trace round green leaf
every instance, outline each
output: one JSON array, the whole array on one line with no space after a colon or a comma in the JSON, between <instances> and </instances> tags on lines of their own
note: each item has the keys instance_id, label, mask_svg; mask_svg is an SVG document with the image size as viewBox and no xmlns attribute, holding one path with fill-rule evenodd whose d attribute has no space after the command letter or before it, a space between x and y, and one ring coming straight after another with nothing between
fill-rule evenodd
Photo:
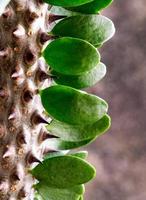
<instances>
[{"instance_id":1,"label":"round green leaf","mask_svg":"<svg viewBox=\"0 0 146 200\"><path fill-rule=\"evenodd\" d=\"M58 6L67 7L74 6L72 7L81 5L94 1L92 0L70 0L72 1L68 0L44 0L44 2L49 3L47 4Z\"/></svg>"},{"instance_id":2,"label":"round green leaf","mask_svg":"<svg viewBox=\"0 0 146 200\"><path fill-rule=\"evenodd\" d=\"M81 75L75 76L67 75L63 75L57 72L53 71L51 73L54 77L54 81L58 84L70 86L78 89L90 87L94 85L104 77L106 73L106 67L103 63L99 63L98 65L91 70Z\"/></svg>"},{"instance_id":3,"label":"round green leaf","mask_svg":"<svg viewBox=\"0 0 146 200\"><path fill-rule=\"evenodd\" d=\"M114 0L95 0L91 2L77 7L67 8L70 10L77 12L88 14L96 14L101 10L105 8L110 5L113 1Z\"/></svg>"},{"instance_id":4,"label":"round green leaf","mask_svg":"<svg viewBox=\"0 0 146 200\"><path fill-rule=\"evenodd\" d=\"M45 200L49 200L47 199L52 200L78 200L80 195L84 193L84 189L85 190L83 185L75 186L74 187L65 189L51 188L46 185L42 183L40 183L36 185L35 188L44 199Z\"/></svg>"},{"instance_id":5,"label":"round green leaf","mask_svg":"<svg viewBox=\"0 0 146 200\"><path fill-rule=\"evenodd\" d=\"M113 23L111 20L104 16L100 15L76 15L78 16L73 16L66 18L62 20L58 23L56 25L51 32L55 35L60 36L65 36L79 38L85 40L86 40L95 46L102 44L108 40L113 36L115 32L115 28Z\"/></svg>"},{"instance_id":6,"label":"round green leaf","mask_svg":"<svg viewBox=\"0 0 146 200\"><path fill-rule=\"evenodd\" d=\"M41 97L42 103L45 109L51 117L59 121L64 122L70 124L90 124L95 122L100 119L104 116L108 109L108 106L106 102L102 99L94 95L92 95L82 91L74 89L70 87L59 85L55 85L57 86L52 86L41 91Z\"/></svg>"},{"instance_id":7,"label":"round green leaf","mask_svg":"<svg viewBox=\"0 0 146 200\"><path fill-rule=\"evenodd\" d=\"M45 160L41 163L36 166L31 172L34 177L49 187L62 188L68 188L85 183L89 181L93 178L95 177L95 169L87 162L86 161L76 157L72 156L60 156L62 157L58 157L50 158Z\"/></svg>"},{"instance_id":8,"label":"round green leaf","mask_svg":"<svg viewBox=\"0 0 146 200\"><path fill-rule=\"evenodd\" d=\"M58 72L62 74L71 75L79 75L85 73L85 72L90 70L96 66L99 63L100 59L100 55L99 53L94 46L87 42L83 40L75 38L67 37L63 37L65 38L60 38L55 40L49 44L46 48L43 53L43 55L46 61L51 68Z\"/></svg>"},{"instance_id":9,"label":"round green leaf","mask_svg":"<svg viewBox=\"0 0 146 200\"><path fill-rule=\"evenodd\" d=\"M102 135L103 133L109 129L111 122L110 116L106 115L101 118L101 119L96 122L95 123L86 125L87 124L73 125L72 125L54 120L48 125L46 127L50 133L61 138L61 140L70 141L75 141L77 142L85 140L98 136Z\"/></svg>"}]
</instances>

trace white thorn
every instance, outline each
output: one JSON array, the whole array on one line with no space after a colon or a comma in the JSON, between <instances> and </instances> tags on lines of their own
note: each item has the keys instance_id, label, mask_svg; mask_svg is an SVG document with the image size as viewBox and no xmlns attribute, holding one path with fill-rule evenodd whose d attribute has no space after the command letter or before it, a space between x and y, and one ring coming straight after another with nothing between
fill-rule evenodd
<instances>
[{"instance_id":1,"label":"white thorn","mask_svg":"<svg viewBox=\"0 0 146 200\"><path fill-rule=\"evenodd\" d=\"M13 35L17 37L21 37L21 36L25 35L25 30L23 26L19 25L18 25L17 29L13 32Z\"/></svg>"},{"instance_id":2,"label":"white thorn","mask_svg":"<svg viewBox=\"0 0 146 200\"><path fill-rule=\"evenodd\" d=\"M15 113L13 113L9 115L8 120L14 119L15 117Z\"/></svg>"},{"instance_id":3,"label":"white thorn","mask_svg":"<svg viewBox=\"0 0 146 200\"><path fill-rule=\"evenodd\" d=\"M15 150L13 146L9 146L8 145L7 150L3 155L2 157L4 158L9 157L15 154Z\"/></svg>"}]
</instances>

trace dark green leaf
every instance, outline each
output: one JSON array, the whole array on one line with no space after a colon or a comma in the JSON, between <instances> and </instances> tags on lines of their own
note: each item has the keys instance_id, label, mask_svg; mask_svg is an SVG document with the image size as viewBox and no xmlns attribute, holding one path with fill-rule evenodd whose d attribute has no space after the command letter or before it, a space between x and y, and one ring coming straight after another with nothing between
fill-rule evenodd
<instances>
[{"instance_id":1,"label":"dark green leaf","mask_svg":"<svg viewBox=\"0 0 146 200\"><path fill-rule=\"evenodd\" d=\"M60 156L62 157L58 157L50 158L45 160L40 164L37 165L31 172L34 177L49 187L62 188L68 188L85 183L91 180L95 175L95 170L90 164L83 160L79 158L72 156Z\"/></svg>"},{"instance_id":2,"label":"dark green leaf","mask_svg":"<svg viewBox=\"0 0 146 200\"><path fill-rule=\"evenodd\" d=\"M63 37L65 38L60 38L55 40L49 44L46 48L43 53L43 55L46 61L51 68L58 72L62 74L71 75L79 75L84 73L92 69L99 63L100 59L100 55L99 53L94 46L87 42L83 40L75 38L67 37Z\"/></svg>"},{"instance_id":3,"label":"dark green leaf","mask_svg":"<svg viewBox=\"0 0 146 200\"><path fill-rule=\"evenodd\" d=\"M82 5L88 3L88 2L92 2L94 0L44 0L44 2L49 3L47 4L58 6L67 7L74 6L72 7Z\"/></svg>"},{"instance_id":4,"label":"dark green leaf","mask_svg":"<svg viewBox=\"0 0 146 200\"><path fill-rule=\"evenodd\" d=\"M102 99L94 95L89 94L85 92L74 89L70 87L59 85L55 85L57 86L52 86L41 91L41 98L43 106L50 116L59 121L60 121L71 124L90 124L95 122L100 119L104 116L108 109L108 106L106 102Z\"/></svg>"},{"instance_id":5,"label":"dark green leaf","mask_svg":"<svg viewBox=\"0 0 146 200\"><path fill-rule=\"evenodd\" d=\"M106 67L103 63L99 63L97 66L90 71L87 72L81 75L75 76L67 75L63 75L54 71L51 72L52 75L54 75L54 81L58 84L70 86L78 89L90 87L94 85L104 77L106 73Z\"/></svg>"},{"instance_id":6,"label":"dark green leaf","mask_svg":"<svg viewBox=\"0 0 146 200\"><path fill-rule=\"evenodd\" d=\"M101 119L96 122L95 123L86 125L87 124L75 125L71 125L61 122L54 120L46 127L50 133L61 138L61 140L70 141L75 141L77 142L85 140L98 136L102 135L103 133L109 129L111 122L110 116L106 115L101 118Z\"/></svg>"},{"instance_id":7,"label":"dark green leaf","mask_svg":"<svg viewBox=\"0 0 146 200\"><path fill-rule=\"evenodd\" d=\"M95 0L91 2L77 7L69 8L68 9L73 11L87 14L96 14L101 10L110 5L113 1L114 0Z\"/></svg>"},{"instance_id":8,"label":"dark green leaf","mask_svg":"<svg viewBox=\"0 0 146 200\"><path fill-rule=\"evenodd\" d=\"M115 32L115 28L113 22L109 19L108 18L101 15L76 15L78 16L73 16L66 18L62 20L55 26L51 32L55 35L60 36L65 36L79 38L85 40L86 40L91 43L95 46L102 44L108 40L113 36Z\"/></svg>"}]
</instances>

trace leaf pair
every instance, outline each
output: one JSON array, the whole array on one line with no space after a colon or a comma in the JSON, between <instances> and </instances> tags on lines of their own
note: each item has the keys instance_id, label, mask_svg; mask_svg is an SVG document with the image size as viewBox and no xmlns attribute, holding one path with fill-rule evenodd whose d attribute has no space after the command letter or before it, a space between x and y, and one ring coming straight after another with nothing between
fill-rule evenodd
<instances>
[{"instance_id":1,"label":"leaf pair","mask_svg":"<svg viewBox=\"0 0 146 200\"><path fill-rule=\"evenodd\" d=\"M78 157L68 155L66 156L60 156L46 159L40 164L35 167L31 172L33 176L43 184L49 186L47 187L60 188L70 188L79 185L83 184L94 178L95 174L95 170L89 163L82 159Z\"/></svg>"},{"instance_id":2,"label":"leaf pair","mask_svg":"<svg viewBox=\"0 0 146 200\"><path fill-rule=\"evenodd\" d=\"M46 127L49 132L54 135L60 137L61 140L75 142L86 141L86 140L94 138L101 135L102 134L110 127L111 121L109 116L107 115L106 115L101 118L101 119L96 122L92 124L88 124L72 125L61 122L54 120Z\"/></svg>"},{"instance_id":3,"label":"leaf pair","mask_svg":"<svg viewBox=\"0 0 146 200\"><path fill-rule=\"evenodd\" d=\"M94 123L103 117L106 113L108 109L108 106L106 102L102 99L94 95L89 94L85 92L74 89L70 87L59 85L55 85L57 86L52 86L41 91L40 93L43 106L50 116L59 121L67 123L76 125L79 124L92 124Z\"/></svg>"},{"instance_id":4,"label":"leaf pair","mask_svg":"<svg viewBox=\"0 0 146 200\"><path fill-rule=\"evenodd\" d=\"M51 71L51 73L53 76L54 81L58 84L64 85L79 89L90 87L94 85L104 77L106 73L106 67L103 63L99 63L98 65L91 70L81 75L73 75L75 76L68 75L64 75L59 73L55 71Z\"/></svg>"},{"instance_id":5,"label":"leaf pair","mask_svg":"<svg viewBox=\"0 0 146 200\"><path fill-rule=\"evenodd\" d=\"M43 198L43 200L63 200L80 200L83 195L85 191L84 185L76 185L72 187L68 188L53 188L48 186L48 184L44 183L41 181L36 185L34 187L38 192L36 198L38 198L38 200ZM87 157L88 153L85 151L81 151L71 154L67 155L69 156L73 156L78 158L85 159ZM58 157L63 156L61 152L56 153L58 154L54 153L50 154L50 153L44 157L44 160L49 159L56 157ZM64 158L65 160L65 157Z\"/></svg>"},{"instance_id":6,"label":"leaf pair","mask_svg":"<svg viewBox=\"0 0 146 200\"><path fill-rule=\"evenodd\" d=\"M113 36L115 32L115 28L113 23L111 20L104 16L100 15L76 15L78 16L74 16L68 17L62 20L58 23L56 25L52 30L51 33L57 36L66 37L70 37L79 38L87 41L97 47L98 46L102 44L108 40Z\"/></svg>"}]
</instances>

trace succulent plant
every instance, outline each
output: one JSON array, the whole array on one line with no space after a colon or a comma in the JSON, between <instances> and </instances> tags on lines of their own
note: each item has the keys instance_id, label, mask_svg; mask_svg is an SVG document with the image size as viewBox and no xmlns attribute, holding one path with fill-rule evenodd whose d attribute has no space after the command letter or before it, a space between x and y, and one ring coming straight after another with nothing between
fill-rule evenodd
<instances>
[{"instance_id":1,"label":"succulent plant","mask_svg":"<svg viewBox=\"0 0 146 200\"><path fill-rule=\"evenodd\" d=\"M94 178L96 172L94 167L85 160L87 156L87 152L71 152L70 150L89 144L109 129L111 122L108 112L108 105L104 100L96 96L80 90L94 85L104 77L106 73L106 67L101 61L101 57L97 48L99 48L114 35L115 31L114 25L111 20L99 14L99 12L110 4L112 0L33 0L17 0L5 1L1 0L0 3L0 105L0 200L83 200L83 196L85 191L84 184Z\"/></svg>"}]
</instances>

